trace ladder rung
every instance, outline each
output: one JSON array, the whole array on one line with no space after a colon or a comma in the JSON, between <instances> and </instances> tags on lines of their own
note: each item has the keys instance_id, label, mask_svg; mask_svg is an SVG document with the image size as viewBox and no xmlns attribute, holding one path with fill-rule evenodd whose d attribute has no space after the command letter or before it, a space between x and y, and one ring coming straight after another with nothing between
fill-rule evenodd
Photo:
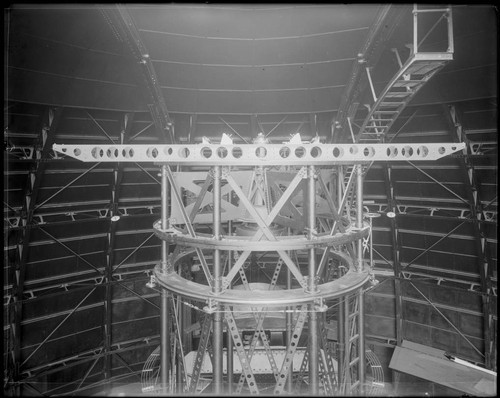
<instances>
[{"instance_id":1,"label":"ladder rung","mask_svg":"<svg viewBox=\"0 0 500 398\"><path fill-rule=\"evenodd\" d=\"M413 92L411 91L388 91L385 96L385 97L392 98L399 98L408 96L413 94Z\"/></svg>"},{"instance_id":2,"label":"ladder rung","mask_svg":"<svg viewBox=\"0 0 500 398\"><path fill-rule=\"evenodd\" d=\"M409 74L426 75L434 71L438 68L440 68L443 64L443 62L427 61L421 61L419 62L414 64L409 68L408 69L407 73Z\"/></svg>"},{"instance_id":3,"label":"ladder rung","mask_svg":"<svg viewBox=\"0 0 500 398\"><path fill-rule=\"evenodd\" d=\"M405 103L405 102L400 101L394 102L396 101L393 101L389 102L381 102L380 105L383 106L398 106Z\"/></svg>"},{"instance_id":4,"label":"ladder rung","mask_svg":"<svg viewBox=\"0 0 500 398\"><path fill-rule=\"evenodd\" d=\"M385 111L375 111L372 113L383 114L392 114L400 112L396 110L387 110Z\"/></svg>"},{"instance_id":5,"label":"ladder rung","mask_svg":"<svg viewBox=\"0 0 500 398\"><path fill-rule=\"evenodd\" d=\"M397 80L393 85L393 87L414 87L418 85L422 84L425 82L422 80Z\"/></svg>"}]
</instances>

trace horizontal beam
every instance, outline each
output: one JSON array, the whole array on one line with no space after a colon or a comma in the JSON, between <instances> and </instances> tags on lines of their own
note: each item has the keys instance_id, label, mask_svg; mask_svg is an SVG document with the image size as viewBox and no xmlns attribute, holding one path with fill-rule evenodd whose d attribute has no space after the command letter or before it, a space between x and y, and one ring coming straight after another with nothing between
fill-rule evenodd
<instances>
[{"instance_id":1,"label":"horizontal beam","mask_svg":"<svg viewBox=\"0 0 500 398\"><path fill-rule=\"evenodd\" d=\"M374 144L338 144L304 143L223 145L203 143L201 144L171 145L64 145L54 144L54 150L70 157L86 162L150 162L166 164L185 164L219 166L244 165L252 166L271 165L315 165L365 163L376 161L425 161L436 160L464 149L465 143Z\"/></svg>"}]
</instances>

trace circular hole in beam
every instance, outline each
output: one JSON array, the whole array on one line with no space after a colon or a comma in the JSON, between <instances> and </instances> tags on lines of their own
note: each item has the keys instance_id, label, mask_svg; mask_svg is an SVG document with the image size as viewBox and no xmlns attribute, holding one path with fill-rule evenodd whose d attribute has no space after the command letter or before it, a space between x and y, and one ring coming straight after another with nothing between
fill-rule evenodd
<instances>
[{"instance_id":1,"label":"circular hole in beam","mask_svg":"<svg viewBox=\"0 0 500 398\"><path fill-rule=\"evenodd\" d=\"M114 159L118 157L118 149L111 147L112 148L108 148L106 152L107 157L111 159Z\"/></svg>"},{"instance_id":2,"label":"circular hole in beam","mask_svg":"<svg viewBox=\"0 0 500 398\"><path fill-rule=\"evenodd\" d=\"M288 158L290 154L290 148L286 147L282 147L279 152L280 157L283 158Z\"/></svg>"},{"instance_id":3,"label":"circular hole in beam","mask_svg":"<svg viewBox=\"0 0 500 398\"><path fill-rule=\"evenodd\" d=\"M428 154L428 148L425 146L421 146L417 148L417 155L423 158L425 158Z\"/></svg>"},{"instance_id":4,"label":"circular hole in beam","mask_svg":"<svg viewBox=\"0 0 500 398\"><path fill-rule=\"evenodd\" d=\"M306 151L304 147L299 147L295 149L295 155L297 158L301 158L305 156Z\"/></svg>"},{"instance_id":5,"label":"circular hole in beam","mask_svg":"<svg viewBox=\"0 0 500 398\"><path fill-rule=\"evenodd\" d=\"M201 149L201 153L202 157L209 159L212 155L212 149L207 147L205 147Z\"/></svg>"},{"instance_id":6,"label":"circular hole in beam","mask_svg":"<svg viewBox=\"0 0 500 398\"><path fill-rule=\"evenodd\" d=\"M104 154L104 151L99 147L94 147L91 152L92 156L97 159L102 158Z\"/></svg>"},{"instance_id":7,"label":"circular hole in beam","mask_svg":"<svg viewBox=\"0 0 500 398\"><path fill-rule=\"evenodd\" d=\"M368 146L370 147L365 147L363 150L363 155L366 157L370 157L370 158L374 156L375 152L375 151L374 147Z\"/></svg>"},{"instance_id":8,"label":"circular hole in beam","mask_svg":"<svg viewBox=\"0 0 500 398\"><path fill-rule=\"evenodd\" d=\"M190 152L188 148L184 147L182 148L180 148L178 153L181 158L187 158L190 154Z\"/></svg>"},{"instance_id":9,"label":"circular hole in beam","mask_svg":"<svg viewBox=\"0 0 500 398\"><path fill-rule=\"evenodd\" d=\"M310 153L313 158L317 158L321 156L322 153L321 148L320 148L316 146L311 149Z\"/></svg>"},{"instance_id":10,"label":"circular hole in beam","mask_svg":"<svg viewBox=\"0 0 500 398\"><path fill-rule=\"evenodd\" d=\"M227 148L223 147L219 147L218 149L217 147L217 156L222 159L226 157L228 153Z\"/></svg>"},{"instance_id":11,"label":"circular hole in beam","mask_svg":"<svg viewBox=\"0 0 500 398\"><path fill-rule=\"evenodd\" d=\"M262 158L266 157L267 153L267 152L266 148L262 147L258 147L255 152L255 153L257 157L262 159Z\"/></svg>"},{"instance_id":12,"label":"circular hole in beam","mask_svg":"<svg viewBox=\"0 0 500 398\"><path fill-rule=\"evenodd\" d=\"M234 147L232 150L232 154L234 158L238 159L242 157L243 153L243 151L241 147Z\"/></svg>"},{"instance_id":13,"label":"circular hole in beam","mask_svg":"<svg viewBox=\"0 0 500 398\"><path fill-rule=\"evenodd\" d=\"M147 150L147 156L150 158L156 158L158 155L158 149L154 147L149 147Z\"/></svg>"},{"instance_id":14,"label":"circular hole in beam","mask_svg":"<svg viewBox=\"0 0 500 398\"><path fill-rule=\"evenodd\" d=\"M404 156L408 158L412 156L413 154L413 148L409 146L404 146L401 151L403 156Z\"/></svg>"},{"instance_id":15,"label":"circular hole in beam","mask_svg":"<svg viewBox=\"0 0 500 398\"><path fill-rule=\"evenodd\" d=\"M333 156L336 158L342 157L344 153L343 149L339 147L334 147L333 152Z\"/></svg>"},{"instance_id":16,"label":"circular hole in beam","mask_svg":"<svg viewBox=\"0 0 500 398\"><path fill-rule=\"evenodd\" d=\"M396 147L392 146L391 146L387 148L387 156L391 158L392 158L396 157L398 153L398 149Z\"/></svg>"},{"instance_id":17,"label":"circular hole in beam","mask_svg":"<svg viewBox=\"0 0 500 398\"><path fill-rule=\"evenodd\" d=\"M122 156L126 158L132 158L134 156L134 152L133 148L129 147L127 147L122 150Z\"/></svg>"}]
</instances>

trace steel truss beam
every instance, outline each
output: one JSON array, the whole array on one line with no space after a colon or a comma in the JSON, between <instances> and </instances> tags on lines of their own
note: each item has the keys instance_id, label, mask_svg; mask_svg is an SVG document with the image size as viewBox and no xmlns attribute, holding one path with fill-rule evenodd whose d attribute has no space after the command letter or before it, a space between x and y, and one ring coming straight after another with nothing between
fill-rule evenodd
<instances>
[{"instance_id":1,"label":"steel truss beam","mask_svg":"<svg viewBox=\"0 0 500 398\"><path fill-rule=\"evenodd\" d=\"M412 162L408 161L409 164L414 168L419 171L430 179L437 184L443 188L457 198L462 202L468 205L470 203L465 199L463 198L443 183L438 180L422 169L412 163ZM462 150L466 150L464 142L463 145Z\"/></svg>"},{"instance_id":2,"label":"steel truss beam","mask_svg":"<svg viewBox=\"0 0 500 398\"><path fill-rule=\"evenodd\" d=\"M105 276L105 272L99 270L99 268L92 264L80 255L72 250L72 249L65 245L59 240L50 234L46 231L40 227L40 230L52 238L56 242L65 248L84 262L96 271L102 278L100 282L96 282L96 285L100 285L103 283ZM122 287L141 299L157 308L158 306L143 297L132 289L128 288L122 281L114 279L114 275L111 280L121 285ZM146 239L148 240L153 236L151 236ZM134 252L138 249L135 248Z\"/></svg>"},{"instance_id":3,"label":"steel truss beam","mask_svg":"<svg viewBox=\"0 0 500 398\"><path fill-rule=\"evenodd\" d=\"M375 92L371 78L372 64L365 67L373 98L373 104L364 104L368 109L368 114L365 118L356 138L356 142L377 142L384 138L395 121L407 105L421 88L425 85L427 81L453 59L453 33L451 8L441 9L420 9L415 5L413 11L413 44L407 61L403 64L395 47L394 50L400 68L378 96ZM419 47L422 43L435 28L437 23L426 32L425 36L418 42L419 13L427 13L436 12L442 14L438 22L446 18L446 33L449 46L445 49L423 52L419 52ZM367 62L361 58L360 62Z\"/></svg>"},{"instance_id":4,"label":"steel truss beam","mask_svg":"<svg viewBox=\"0 0 500 398\"><path fill-rule=\"evenodd\" d=\"M107 21L117 38L121 41L126 43L133 56L140 66L142 77L147 89L147 101L150 112L160 140L164 142L169 141L175 143L174 127L165 102L158 79L148 52L140 37L139 33L131 16L124 6L116 5L115 7L101 8L100 11ZM143 87L143 83L138 86Z\"/></svg>"},{"instance_id":5,"label":"steel truss beam","mask_svg":"<svg viewBox=\"0 0 500 398\"><path fill-rule=\"evenodd\" d=\"M434 247L440 243L442 241L452 235L452 233L458 229L463 225L465 224L465 221L462 221L461 223L456 226L446 234L441 237L435 242L424 250L413 259L409 262L403 267L403 270L406 270L411 267L411 265L415 263L416 260L427 253Z\"/></svg>"},{"instance_id":6,"label":"steel truss beam","mask_svg":"<svg viewBox=\"0 0 500 398\"><path fill-rule=\"evenodd\" d=\"M169 391L171 378L170 377L172 371L169 364L171 353L170 340L170 332L171 328L170 315L168 299L168 291L165 289L161 289L160 304L160 381L161 391L164 395ZM168 166L162 164L161 171L161 217L160 221L163 227L167 227L169 220L169 210L168 201L171 179L169 182L170 170ZM169 247L167 241L161 241L161 260L159 265L163 273L168 273L172 271L172 266L169 260Z\"/></svg>"},{"instance_id":7,"label":"steel truss beam","mask_svg":"<svg viewBox=\"0 0 500 398\"><path fill-rule=\"evenodd\" d=\"M401 283L401 263L400 258L401 248L401 244L398 226L396 216L390 219L392 247L393 264L391 264L379 253L375 250L376 253L393 267L394 279L395 309L395 313L396 345L401 345L404 337L403 306L404 305L402 288ZM397 215L397 203L394 182L392 176L392 169L391 164L387 163L383 165L384 178L387 201L387 209ZM399 380L399 376L398 373L393 371L393 376L396 387Z\"/></svg>"},{"instance_id":8,"label":"steel truss beam","mask_svg":"<svg viewBox=\"0 0 500 398\"><path fill-rule=\"evenodd\" d=\"M470 210L457 208L435 207L404 205L398 204L396 208L395 214L399 217L424 218L431 218L437 220L450 220L471 222L475 222L471 215ZM389 211L393 211L385 204L365 203L364 206L370 209L370 211L375 213L384 214ZM496 213L484 211L484 220L476 220L481 223L486 224L496 224Z\"/></svg>"},{"instance_id":9,"label":"steel truss beam","mask_svg":"<svg viewBox=\"0 0 500 398\"><path fill-rule=\"evenodd\" d=\"M450 144L446 143L404 144L324 144L320 143L248 144L235 145L204 143L200 144L172 145L64 145L54 144L52 148L56 151L84 162L145 162L162 163L175 165L244 166L282 165L287 166L368 163L375 161L427 161L436 160L464 149L465 143Z\"/></svg>"},{"instance_id":10,"label":"steel truss beam","mask_svg":"<svg viewBox=\"0 0 500 398\"><path fill-rule=\"evenodd\" d=\"M11 325L9 339L11 346L9 348L12 373L10 376L11 380L15 383L19 381L22 366L21 361L21 326L23 309L22 308L26 270L28 254L28 246L30 242L33 219L33 214L36 209L36 204L39 191L46 166L42 160L47 159L52 147L58 126L63 114L63 108L46 108L44 114L41 116L38 128L38 142L36 146L37 150L32 153L33 158L41 161L37 162L33 170L29 172L27 183L25 189L23 206L21 212L21 223L25 229L20 231L19 238L17 245L17 251L15 269L15 278L13 282L13 293L14 301L13 310L9 315L9 321ZM18 383L16 384L17 396L21 393Z\"/></svg>"},{"instance_id":11,"label":"steel truss beam","mask_svg":"<svg viewBox=\"0 0 500 398\"><path fill-rule=\"evenodd\" d=\"M178 208L180 209L185 225L190 237L194 238L198 237L191 222L190 219L185 210L182 199L180 196L180 191L178 188L169 166L163 164L162 171L164 167L164 169L173 194L173 198L176 200ZM207 263L204 254L200 248L195 248L196 251L199 258L209 286L212 286L213 282L213 277L210 271ZM167 217L162 224L166 226L169 222L169 218Z\"/></svg>"},{"instance_id":12,"label":"steel truss beam","mask_svg":"<svg viewBox=\"0 0 500 398\"><path fill-rule=\"evenodd\" d=\"M452 328L471 346L480 356L485 357L484 353L483 353L461 332L459 328L444 315L430 299L426 296L416 287L414 283L410 282L409 282L412 287L431 305Z\"/></svg>"},{"instance_id":13,"label":"steel truss beam","mask_svg":"<svg viewBox=\"0 0 500 398\"><path fill-rule=\"evenodd\" d=\"M358 55L358 60L354 63L351 74L340 105L339 110L332 123L332 142L340 142L344 137L348 129L347 120L355 115L361 99L360 98L368 83L363 72L363 63L368 62L372 65L376 64L382 53L384 42L392 32L399 22L405 10L403 7L390 6L386 5L380 11L367 36L366 42Z\"/></svg>"},{"instance_id":14,"label":"steel truss beam","mask_svg":"<svg viewBox=\"0 0 500 398\"><path fill-rule=\"evenodd\" d=\"M67 368L80 365L93 360L102 358L106 355L102 352L105 347L101 346L68 358L61 359L57 361L23 371L23 381L27 380L31 380L61 371ZM157 344L159 339L159 335L147 337L113 344L112 348L114 352L119 353L147 347ZM136 345L128 345L126 344L134 344ZM138 343L146 343L144 344L137 344ZM121 347L125 345L127 347Z\"/></svg>"},{"instance_id":15,"label":"steel truss beam","mask_svg":"<svg viewBox=\"0 0 500 398\"><path fill-rule=\"evenodd\" d=\"M330 366L321 349L327 345L319 339L321 333L318 323L319 312L327 310L322 298L334 298L354 292L355 310L348 310L349 320L348 344L356 358L348 356L350 372L356 384L348 391L363 391L364 376L362 307L360 290L367 281L369 276L364 268L362 245L358 245L356 263L346 254L330 253L349 271L339 279L317 286L316 250L325 244L317 232L318 215L316 211L317 192L316 182L320 177L312 164L300 169L291 180L286 178L286 190L280 185L272 209L269 202L264 203L267 211L264 216L258 212L252 202L252 194L267 196L264 187L260 190L251 186L247 196L231 175L229 168L221 170L217 165L210 172L213 178L213 234L199 234L199 239L210 241L202 248L214 250L213 262L214 276L212 285L208 286L186 281L175 269L185 259L191 259L195 250L179 252L169 270L163 272L159 267L155 267L155 275L160 285L170 292L208 303L205 309L214 324L213 341L213 368L215 390L220 382L217 377L218 352L223 352L216 344L222 342L222 336L216 332L217 315L222 305L250 307L257 324L251 344L256 346L259 336L262 340L271 368L277 380L274 393L282 393L288 383L293 358L304 322L309 313L309 334L311 338L308 351L309 363L309 386L312 393L319 393L321 388L333 390L333 382L325 373ZM261 252L266 242L272 243L273 248L268 251L278 252L278 261L270 285L276 284L282 264L286 264L291 275L296 267L296 277L301 285L301 289L291 289L272 292L259 291L258 296L251 290L228 289L236 275L240 275L243 285L249 287L242 265L252 251ZM288 251L297 255L298 243L282 249L278 247L281 238L270 225L288 202L292 200L297 189L305 178L307 183L304 188L304 208L302 213L306 219L307 261L308 278L303 277L297 259L294 264ZM302 305L295 329L291 334L284 362L280 371L262 329L263 314L256 311L261 308L297 308ZM221 235L220 220L220 187L222 178L226 180L252 219L255 229L254 234L244 238L241 246L234 247L227 243L230 235ZM361 213L356 219L356 225L343 226L340 213L345 207L350 189L346 189L340 200L339 209L332 200L328 207L336 213L334 225L326 233L328 240L340 235L347 239L339 245L360 239L369 232ZM251 352L244 349L239 332L229 308L225 315L234 345L243 367L243 384L246 379L251 392L259 392L250 364ZM209 325L205 321L191 382L191 393L195 389L202 362L209 343ZM237 260L227 271L225 284L222 279L220 255L216 250L242 251ZM362 213L362 170L360 164L349 179L348 187L354 184L354 177L357 176L357 189L352 191L353 200L358 199L355 208ZM164 219L160 222L153 226L162 240L169 241L174 228ZM171 196L185 212L181 214L187 229L181 235L194 234L194 227L177 194ZM182 242L185 246L198 247L191 235L188 241ZM328 196L326 185L323 180L318 190ZM160 164L163 171L170 167L165 164ZM339 291L339 286L348 286L346 290ZM355 235L350 235L350 230L357 231ZM321 387L321 382L329 384Z\"/></svg>"},{"instance_id":16,"label":"steel truss beam","mask_svg":"<svg viewBox=\"0 0 500 398\"><path fill-rule=\"evenodd\" d=\"M495 339L492 335L493 331L493 310L491 305L492 281L491 282L492 272L491 261L489 253L489 245L484 228L484 224L480 221L485 219L484 208L482 205L475 167L470 157L472 154L472 147L462 124L459 111L454 105L450 105L447 110L448 119L452 128L452 139L457 142L463 143L467 146L462 150L464 156L458 159L467 190L468 203L470 204L470 217L473 223L477 255L477 264L481 280L483 312L483 334L485 345L485 350L484 355L486 369L496 368L496 365L492 362L492 358L496 350L495 343Z\"/></svg>"},{"instance_id":17,"label":"steel truss beam","mask_svg":"<svg viewBox=\"0 0 500 398\"><path fill-rule=\"evenodd\" d=\"M52 330L42 342L37 345L37 348L28 355L20 365L22 367L50 338L66 321L70 317L75 313L78 309L97 288L97 286L95 286L73 309L56 327Z\"/></svg>"},{"instance_id":18,"label":"steel truss beam","mask_svg":"<svg viewBox=\"0 0 500 398\"><path fill-rule=\"evenodd\" d=\"M109 208L110 213L109 218L109 225L107 235L106 262L105 271L105 300L103 330L104 350L107 355L111 351L112 339L112 333L113 311L112 305L113 293L113 273L118 267L114 268L115 256L115 240L117 223L114 217L119 217L118 208L121 180L122 182L124 165L121 163L117 163L114 168L110 185L111 189ZM124 145L128 141L134 116L132 113L125 113L121 122L120 131L120 144ZM111 356L106 355L103 365L104 380L109 380L112 376ZM111 386L107 382L106 387L108 393ZM126 259L130 257L129 255L120 265L124 263ZM104 132L110 138L111 142L113 140Z\"/></svg>"}]
</instances>

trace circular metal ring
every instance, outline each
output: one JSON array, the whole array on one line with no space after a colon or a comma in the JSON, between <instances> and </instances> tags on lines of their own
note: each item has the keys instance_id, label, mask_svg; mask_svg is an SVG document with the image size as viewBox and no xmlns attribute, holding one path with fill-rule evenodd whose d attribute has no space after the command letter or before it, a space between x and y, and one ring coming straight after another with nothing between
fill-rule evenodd
<instances>
[{"instance_id":1,"label":"circular metal ring","mask_svg":"<svg viewBox=\"0 0 500 398\"><path fill-rule=\"evenodd\" d=\"M352 258L343 252L331 250L329 255L340 260L348 270L346 274L336 280L320 284L315 292L308 292L300 288L285 290L249 290L225 289L219 295L214 294L211 287L184 279L174 271L168 273L161 270L159 264L155 267L154 272L157 280L160 285L168 290L185 297L200 301L212 300L221 304L232 305L250 305L254 307L264 306L269 307L282 307L291 304L295 305L314 302L319 299L331 299L348 294L358 289L370 280L369 270L359 272L355 269ZM179 253L173 261L174 267L169 269L176 269L175 265L181 261L197 255L196 250L192 249Z\"/></svg>"},{"instance_id":2,"label":"circular metal ring","mask_svg":"<svg viewBox=\"0 0 500 398\"><path fill-rule=\"evenodd\" d=\"M365 222L363 228L359 229L354 227L347 229L345 233L339 233L332 235L327 233L318 235L313 239L307 239L304 235L286 236L277 236L275 240L250 240L245 237L239 237L222 235L220 240L214 239L212 235L206 234L199 234L194 237L184 233L180 230L174 227L164 230L160 228L160 222L158 221L153 224L154 232L157 237L168 242L188 246L204 249L234 250L253 251L259 252L285 250L299 250L329 246L336 246L351 242L369 236L369 225Z\"/></svg>"},{"instance_id":3,"label":"circular metal ring","mask_svg":"<svg viewBox=\"0 0 500 398\"><path fill-rule=\"evenodd\" d=\"M188 298L201 301L211 300L219 304L230 305L245 305L255 307L270 307L274 308L300 304L311 303L319 299L331 299L346 295L360 288L371 279L368 269L362 272L349 271L341 278L319 285L317 291L313 293L306 293L304 289L274 290L259 290L257 295L255 290L240 290L226 289L216 296L212 291L212 287L190 281L183 278L174 272L168 273L163 273L157 265L154 272L159 284L167 290Z\"/></svg>"}]
</instances>

